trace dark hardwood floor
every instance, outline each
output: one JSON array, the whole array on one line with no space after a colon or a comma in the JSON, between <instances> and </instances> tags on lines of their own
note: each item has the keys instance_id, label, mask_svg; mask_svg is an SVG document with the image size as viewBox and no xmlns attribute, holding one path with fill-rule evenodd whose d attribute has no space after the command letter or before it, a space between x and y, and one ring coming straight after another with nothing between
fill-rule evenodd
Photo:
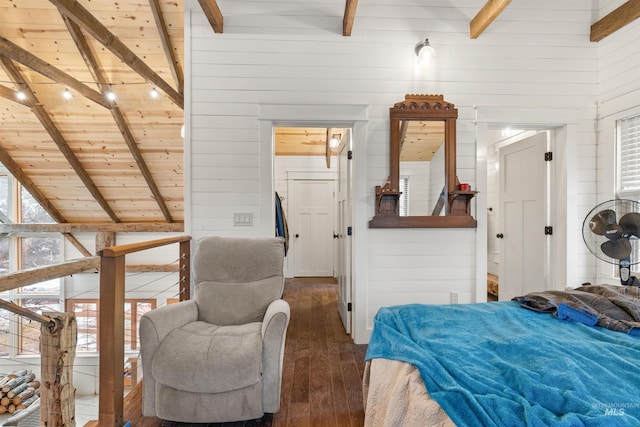
<instances>
[{"instance_id":1,"label":"dark hardwood floor","mask_svg":"<svg viewBox=\"0 0 640 427\"><path fill-rule=\"evenodd\" d=\"M139 386L125 397L125 421L130 421L132 426L149 427L162 426L166 427L205 426L225 427L230 426L313 427L362 426L364 422L361 381L363 374L366 345L355 345L345 332L338 313L337 302L337 284L333 278L294 278L285 281L284 299L291 305L291 318L287 334L285 349L280 412L271 416L266 416L259 420L219 424L189 424L169 422L150 417L141 417L141 390Z\"/></svg>"}]
</instances>

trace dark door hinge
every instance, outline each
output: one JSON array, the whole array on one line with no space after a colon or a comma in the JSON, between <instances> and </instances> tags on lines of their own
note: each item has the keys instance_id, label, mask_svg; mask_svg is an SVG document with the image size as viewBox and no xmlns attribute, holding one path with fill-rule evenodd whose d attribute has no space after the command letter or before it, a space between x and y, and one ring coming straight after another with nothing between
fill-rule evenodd
<instances>
[{"instance_id":1,"label":"dark door hinge","mask_svg":"<svg viewBox=\"0 0 640 427\"><path fill-rule=\"evenodd\" d=\"M347 154L347 159L351 160L353 157L353 151L351 150L349 150Z\"/></svg>"},{"instance_id":2,"label":"dark door hinge","mask_svg":"<svg viewBox=\"0 0 640 427\"><path fill-rule=\"evenodd\" d=\"M350 301L347 305L347 311L350 312L352 311L352 304Z\"/></svg>"},{"instance_id":3,"label":"dark door hinge","mask_svg":"<svg viewBox=\"0 0 640 427\"><path fill-rule=\"evenodd\" d=\"M552 153L550 150L549 152L545 152L544 157L545 161L552 161L553 157Z\"/></svg>"},{"instance_id":4,"label":"dark door hinge","mask_svg":"<svg viewBox=\"0 0 640 427\"><path fill-rule=\"evenodd\" d=\"M546 235L552 235L553 233L553 227L551 226L545 226L544 233Z\"/></svg>"},{"instance_id":5,"label":"dark door hinge","mask_svg":"<svg viewBox=\"0 0 640 427\"><path fill-rule=\"evenodd\" d=\"M353 226L348 226L347 229L347 235L350 236L351 236L353 232L352 227Z\"/></svg>"}]
</instances>

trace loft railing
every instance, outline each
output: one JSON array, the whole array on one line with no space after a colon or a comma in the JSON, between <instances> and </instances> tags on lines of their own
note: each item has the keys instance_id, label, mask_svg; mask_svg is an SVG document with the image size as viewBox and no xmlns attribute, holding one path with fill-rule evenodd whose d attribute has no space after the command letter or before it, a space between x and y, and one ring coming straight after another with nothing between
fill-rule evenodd
<instances>
[{"instance_id":1,"label":"loft railing","mask_svg":"<svg viewBox=\"0 0 640 427\"><path fill-rule=\"evenodd\" d=\"M75 391L71 379L75 354L76 338L77 332L74 313L51 312L39 314L8 301L0 300L0 307L19 315L36 321L42 324L40 341L41 345L41 381L43 385L40 389L40 416L41 424L54 427L74 424L75 407L74 403ZM7 291L48 280L59 278L81 272L99 268L99 257L89 257L50 266L25 270L5 275L0 278L0 291Z\"/></svg>"},{"instance_id":2,"label":"loft railing","mask_svg":"<svg viewBox=\"0 0 640 427\"><path fill-rule=\"evenodd\" d=\"M190 299L190 236L180 236L146 242L117 246L107 247L98 252L98 256L65 262L59 264L16 272L0 277L0 292L7 291L48 280L64 277L80 272L100 268L100 329L99 340L100 356L99 379L99 426L123 426L124 364L124 333L125 263L126 255L172 244L179 243L179 293L180 301ZM68 317L73 317L72 313L45 313L38 315L14 304L0 300L0 307L33 319L45 325L45 329L55 323L66 326ZM56 398L52 391L51 396L41 395L41 412L51 412L51 406L45 402L67 398L58 394ZM52 370L52 377L59 377L60 373L45 367L52 362L43 357L41 372L42 380ZM63 418L51 416L46 425L56 426L69 425ZM73 414L64 413L66 419L73 419ZM70 405L61 405L69 410ZM73 399L72 393L67 397Z\"/></svg>"},{"instance_id":3,"label":"loft railing","mask_svg":"<svg viewBox=\"0 0 640 427\"><path fill-rule=\"evenodd\" d=\"M99 251L100 261L100 333L99 340L100 356L99 379L99 426L123 426L124 362L124 334L125 262L126 255L175 243L179 243L180 263L179 271L180 301L190 299L190 236L180 236L139 243L117 246L107 247Z\"/></svg>"}]
</instances>

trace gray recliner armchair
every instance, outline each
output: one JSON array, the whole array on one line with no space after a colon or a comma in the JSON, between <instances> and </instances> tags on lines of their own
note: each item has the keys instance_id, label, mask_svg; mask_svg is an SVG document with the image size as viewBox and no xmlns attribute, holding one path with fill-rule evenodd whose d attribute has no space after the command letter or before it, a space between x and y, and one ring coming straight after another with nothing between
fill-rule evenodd
<instances>
[{"instance_id":1,"label":"gray recliner armchair","mask_svg":"<svg viewBox=\"0 0 640 427\"><path fill-rule=\"evenodd\" d=\"M283 358L286 332L290 315L289 304L281 299L284 286L283 268L284 242L281 238L237 238L205 237L196 242L192 263L194 283L194 299L157 308L144 315L140 322L141 353L143 369L143 415L173 421L196 423L237 421L261 418L266 413L275 413L279 409Z\"/></svg>"}]
</instances>

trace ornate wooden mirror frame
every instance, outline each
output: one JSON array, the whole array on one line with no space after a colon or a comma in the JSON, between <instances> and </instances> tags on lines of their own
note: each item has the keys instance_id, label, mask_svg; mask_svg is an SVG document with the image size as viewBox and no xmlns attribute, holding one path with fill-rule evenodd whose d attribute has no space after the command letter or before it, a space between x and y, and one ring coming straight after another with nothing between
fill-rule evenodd
<instances>
[{"instance_id":1,"label":"ornate wooden mirror frame","mask_svg":"<svg viewBox=\"0 0 640 427\"><path fill-rule=\"evenodd\" d=\"M477 228L477 222L470 214L470 201L477 192L465 187L461 188L456 172L456 122L458 111L453 104L445 101L442 95L406 95L404 101L395 104L390 110L390 174L385 186L376 186L375 215L369 222L369 228ZM408 121L444 121L444 187L432 215L421 215L399 216L400 189L400 163L403 135L407 128ZM441 210L445 214L437 214Z\"/></svg>"}]
</instances>

